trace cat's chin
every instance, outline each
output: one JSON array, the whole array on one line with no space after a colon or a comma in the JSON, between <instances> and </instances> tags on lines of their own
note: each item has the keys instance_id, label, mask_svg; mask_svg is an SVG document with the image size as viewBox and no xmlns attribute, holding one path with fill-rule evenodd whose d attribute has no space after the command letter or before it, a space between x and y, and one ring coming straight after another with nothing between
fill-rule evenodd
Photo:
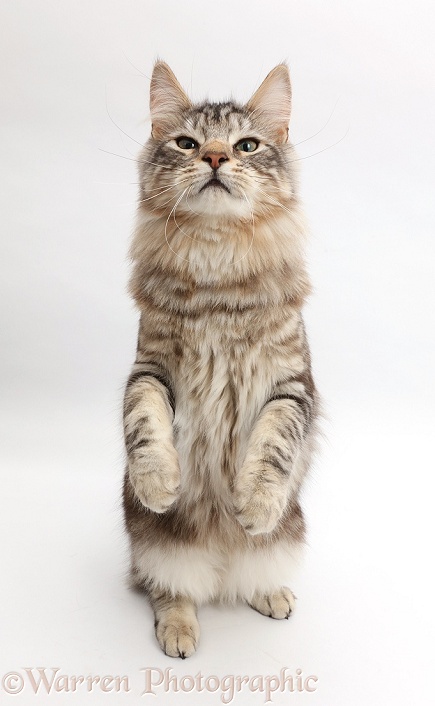
<instances>
[{"instance_id":1,"label":"cat's chin","mask_svg":"<svg viewBox=\"0 0 435 706\"><path fill-rule=\"evenodd\" d=\"M246 218L251 216L251 209L246 199L242 196L237 196L232 193L227 193L224 189L220 188L211 187L206 190L199 193L194 196L189 198L189 207L197 214L206 217L224 216L240 218Z\"/></svg>"}]
</instances>

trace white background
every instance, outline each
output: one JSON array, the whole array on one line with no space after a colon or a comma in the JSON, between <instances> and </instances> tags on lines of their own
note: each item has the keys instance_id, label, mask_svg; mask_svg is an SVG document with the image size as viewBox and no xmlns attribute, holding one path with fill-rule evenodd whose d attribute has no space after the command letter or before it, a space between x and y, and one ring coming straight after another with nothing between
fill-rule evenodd
<instances>
[{"instance_id":1,"label":"white background","mask_svg":"<svg viewBox=\"0 0 435 706\"><path fill-rule=\"evenodd\" d=\"M129 675L132 691L125 695L91 693L32 695L28 682L19 696L0 694L4 704L211 704L220 704L219 694L164 694L140 698L143 683L140 668L172 668L176 674L275 675L283 666L319 677L315 694L276 694L272 703L320 706L428 706L433 703L434 613L433 553L434 319L434 12L432 2L355 1L167 2L128 0L13 0L2 8L1 109L2 131L1 306L1 675L27 667L59 667L62 674ZM298 610L289 622L268 620L244 606L201 609L202 640L199 652L185 663L165 657L154 640L151 611L143 598L126 590L123 576L128 562L120 506L123 453L120 419L122 388L135 352L137 315L125 292L128 275L127 251L135 209L137 144L113 125L112 120L139 143L148 136L148 79L156 56L166 59L194 99L235 97L245 101L275 63L287 58L293 79L294 107L291 134L301 156L303 199L312 230L308 259L315 290L305 311L316 378L326 406L325 441L303 498L310 529L307 559L296 586ZM263 704L265 694L236 694L234 704Z\"/></svg>"}]
</instances>

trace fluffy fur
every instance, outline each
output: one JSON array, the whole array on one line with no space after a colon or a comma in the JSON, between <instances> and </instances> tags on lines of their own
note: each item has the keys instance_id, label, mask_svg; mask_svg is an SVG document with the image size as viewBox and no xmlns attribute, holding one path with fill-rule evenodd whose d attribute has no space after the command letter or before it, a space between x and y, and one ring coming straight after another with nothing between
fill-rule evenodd
<instances>
[{"instance_id":1,"label":"fluffy fur","mask_svg":"<svg viewBox=\"0 0 435 706\"><path fill-rule=\"evenodd\" d=\"M141 190L136 230L131 249L133 264L130 291L141 313L137 355L125 392L124 423L128 461L124 485L125 524L131 541L133 583L146 589L156 614L156 636L167 655L186 657L195 651L199 636L196 607L214 599L245 600L261 612L276 618L288 617L295 604L291 592L283 585L290 577L304 540L304 521L298 498L301 485L308 470L316 431L317 397L311 373L310 356L300 310L310 289L303 258L304 222L298 202L294 151L287 138L292 95L287 67L281 64L272 71L245 106L233 102L192 104L166 63L155 64L151 85L152 134L139 157Z\"/></svg>"}]
</instances>

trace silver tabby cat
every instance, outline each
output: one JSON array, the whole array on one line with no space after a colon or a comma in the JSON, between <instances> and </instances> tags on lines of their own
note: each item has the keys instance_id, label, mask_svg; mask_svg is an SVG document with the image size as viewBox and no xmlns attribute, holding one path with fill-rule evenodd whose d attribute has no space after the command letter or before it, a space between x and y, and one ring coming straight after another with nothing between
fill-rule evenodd
<instances>
[{"instance_id":1,"label":"silver tabby cat","mask_svg":"<svg viewBox=\"0 0 435 706\"><path fill-rule=\"evenodd\" d=\"M317 397L311 374L310 358L301 311L310 287L303 260L304 222L298 200L294 149L287 139L292 97L287 65L275 66L245 106L232 102L192 104L167 64L158 61L153 70L150 94L152 133L140 156L140 198L136 229L131 250L133 265L130 289L140 312L137 356L124 393L124 428L128 461L124 486L125 523L131 544L131 575L133 584L145 590L154 609L157 640L167 655L185 658L195 652L199 637L197 606L211 600L244 600L259 612L276 619L288 618L294 607L294 596L286 585L304 542L304 522L298 496L309 465L316 431Z\"/></svg>"}]
</instances>

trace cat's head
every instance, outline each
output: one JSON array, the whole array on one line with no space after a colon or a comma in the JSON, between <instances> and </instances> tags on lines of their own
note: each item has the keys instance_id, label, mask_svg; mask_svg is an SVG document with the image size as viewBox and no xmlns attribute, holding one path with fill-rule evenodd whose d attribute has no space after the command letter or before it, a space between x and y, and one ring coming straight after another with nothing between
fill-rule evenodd
<instances>
[{"instance_id":1,"label":"cat's head","mask_svg":"<svg viewBox=\"0 0 435 706\"><path fill-rule=\"evenodd\" d=\"M249 218L253 215L268 216L295 196L296 180L293 167L294 153L288 138L288 126L291 109L291 85L287 66L281 63L271 71L245 106L233 102L192 104L168 65L160 61L155 64L151 82L150 97L152 132L140 158L141 196L141 207L151 214L165 215L171 212L196 214L204 218L222 217Z\"/></svg>"}]
</instances>

